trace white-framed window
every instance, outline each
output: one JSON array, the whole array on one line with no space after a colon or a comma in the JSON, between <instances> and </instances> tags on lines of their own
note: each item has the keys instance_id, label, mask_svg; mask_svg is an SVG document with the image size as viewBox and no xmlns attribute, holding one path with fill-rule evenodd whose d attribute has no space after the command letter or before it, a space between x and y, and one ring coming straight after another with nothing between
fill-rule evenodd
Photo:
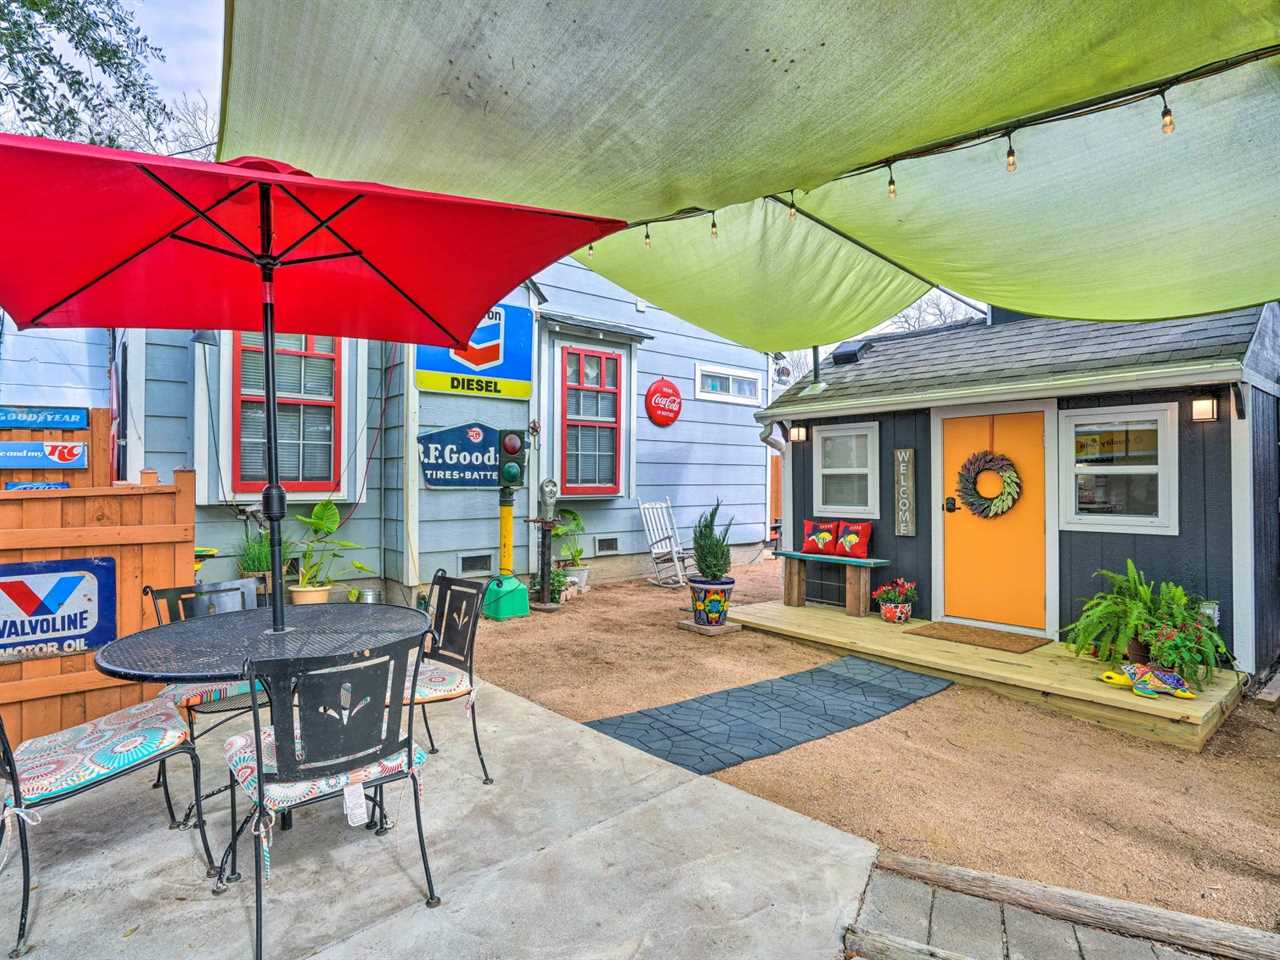
<instances>
[{"instance_id":1,"label":"white-framed window","mask_svg":"<svg viewBox=\"0 0 1280 960\"><path fill-rule=\"evenodd\" d=\"M762 374L756 371L697 362L695 366L695 399L759 406L762 400Z\"/></svg>"},{"instance_id":2,"label":"white-framed window","mask_svg":"<svg viewBox=\"0 0 1280 960\"><path fill-rule=\"evenodd\" d=\"M1177 403L1169 403L1059 411L1060 528L1083 531L1172 535L1178 534Z\"/></svg>"},{"instance_id":3,"label":"white-framed window","mask_svg":"<svg viewBox=\"0 0 1280 960\"><path fill-rule=\"evenodd\" d=\"M820 426L813 428L813 499L815 515L822 516L879 519L879 424L867 423Z\"/></svg>"}]
</instances>

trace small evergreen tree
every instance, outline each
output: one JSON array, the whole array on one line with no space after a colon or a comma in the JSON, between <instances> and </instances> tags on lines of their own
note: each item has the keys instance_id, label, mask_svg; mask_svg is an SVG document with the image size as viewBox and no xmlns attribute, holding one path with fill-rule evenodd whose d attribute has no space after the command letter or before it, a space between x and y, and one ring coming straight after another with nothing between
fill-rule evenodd
<instances>
[{"instance_id":1,"label":"small evergreen tree","mask_svg":"<svg viewBox=\"0 0 1280 960\"><path fill-rule=\"evenodd\" d=\"M718 498L712 510L701 515L694 528L693 537L693 551L695 564L703 578L709 580L723 580L731 567L731 551L727 540L733 518L728 521L720 533L716 533L715 524L721 502Z\"/></svg>"}]
</instances>

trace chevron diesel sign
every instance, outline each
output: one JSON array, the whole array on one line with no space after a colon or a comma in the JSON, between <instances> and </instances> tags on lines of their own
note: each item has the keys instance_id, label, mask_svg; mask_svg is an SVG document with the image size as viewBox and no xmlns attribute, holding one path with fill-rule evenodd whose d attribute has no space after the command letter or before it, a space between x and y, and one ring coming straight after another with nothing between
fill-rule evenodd
<instances>
[{"instance_id":1,"label":"chevron diesel sign","mask_svg":"<svg viewBox=\"0 0 1280 960\"><path fill-rule=\"evenodd\" d=\"M502 303L490 309L475 329L468 343L459 347L418 346L416 352L416 384L421 391L458 394L499 399L528 399L531 395L533 313L529 308Z\"/></svg>"},{"instance_id":2,"label":"chevron diesel sign","mask_svg":"<svg viewBox=\"0 0 1280 960\"><path fill-rule=\"evenodd\" d=\"M114 558L88 558L0 565L0 661L78 654L101 646L115 637L116 583Z\"/></svg>"}]
</instances>

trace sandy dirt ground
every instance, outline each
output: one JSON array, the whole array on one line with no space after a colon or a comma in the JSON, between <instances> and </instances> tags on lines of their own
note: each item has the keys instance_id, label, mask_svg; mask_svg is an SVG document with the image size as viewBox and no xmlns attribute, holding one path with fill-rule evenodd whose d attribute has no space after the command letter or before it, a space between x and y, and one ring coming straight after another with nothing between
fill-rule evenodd
<instances>
[{"instance_id":1,"label":"sandy dirt ground","mask_svg":"<svg viewBox=\"0 0 1280 960\"><path fill-rule=\"evenodd\" d=\"M717 773L724 781L902 853L1280 931L1280 717L1246 702L1199 756L1106 730L979 689L956 686L870 724ZM670 702L815 666L835 658L833 653L747 630L714 640L676 629L687 595L637 582L596 587L555 614L481 627L476 669L488 680L578 720L588 720ZM735 604L779 597L781 565L766 561L736 570Z\"/></svg>"}]
</instances>

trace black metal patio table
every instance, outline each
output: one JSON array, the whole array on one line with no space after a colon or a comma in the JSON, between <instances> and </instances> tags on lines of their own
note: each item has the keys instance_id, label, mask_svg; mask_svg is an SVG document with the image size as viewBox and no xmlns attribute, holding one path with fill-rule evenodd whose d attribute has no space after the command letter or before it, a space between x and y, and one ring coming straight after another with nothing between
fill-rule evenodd
<instances>
[{"instance_id":1,"label":"black metal patio table","mask_svg":"<svg viewBox=\"0 0 1280 960\"><path fill-rule=\"evenodd\" d=\"M95 655L95 665L104 674L128 680L169 683L186 682L212 682L242 679L247 661L278 658L309 657L353 653L416 634L424 636L430 625L429 617L416 609L394 605L338 603L293 606L286 631L273 633L271 608L237 611L158 626L119 638L103 646Z\"/></svg>"}]
</instances>

